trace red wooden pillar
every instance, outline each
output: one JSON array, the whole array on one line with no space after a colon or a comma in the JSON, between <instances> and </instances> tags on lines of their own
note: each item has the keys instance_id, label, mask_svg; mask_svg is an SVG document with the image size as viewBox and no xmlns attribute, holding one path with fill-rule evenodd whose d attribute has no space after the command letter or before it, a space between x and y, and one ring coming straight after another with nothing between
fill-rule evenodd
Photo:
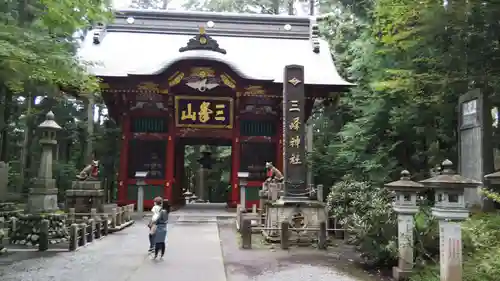
<instances>
[{"instance_id":1,"label":"red wooden pillar","mask_svg":"<svg viewBox=\"0 0 500 281\"><path fill-rule=\"evenodd\" d=\"M174 179L175 157L176 153L175 152L175 119L174 121L175 116L171 113L169 116L168 132L169 132L167 144L167 161L165 169L166 179L164 190L164 195L169 201L173 203L173 190L172 190Z\"/></svg>"},{"instance_id":2,"label":"red wooden pillar","mask_svg":"<svg viewBox=\"0 0 500 281\"><path fill-rule=\"evenodd\" d=\"M277 168L281 171L283 171L283 164L284 166L283 159L283 141L284 143L283 136L283 122L281 118L278 118L278 127L276 139L277 139L276 144L277 145L276 150L276 168Z\"/></svg>"},{"instance_id":3,"label":"red wooden pillar","mask_svg":"<svg viewBox=\"0 0 500 281\"><path fill-rule=\"evenodd\" d=\"M175 146L175 167L173 167L174 173L174 177L175 183L171 187L176 189L173 191L174 201L179 200L183 193L182 189L187 185L184 175L185 172L184 167L184 156L185 146L182 142L177 142ZM179 204L183 204L185 202L178 202Z\"/></svg>"},{"instance_id":4,"label":"red wooden pillar","mask_svg":"<svg viewBox=\"0 0 500 281\"><path fill-rule=\"evenodd\" d=\"M127 192L128 186L127 188L128 172L128 160L129 142L131 138L130 125L130 116L128 113L124 113L122 117L122 142L120 154L119 174L118 197L118 201L117 199L119 205L123 205L127 204Z\"/></svg>"},{"instance_id":5,"label":"red wooden pillar","mask_svg":"<svg viewBox=\"0 0 500 281\"><path fill-rule=\"evenodd\" d=\"M232 174L231 183L231 187L229 207L235 207L239 202L239 197L240 199L239 193L238 172L240 168L241 147L240 142L240 130L239 109L238 100L234 109L234 117L233 135L232 144L232 161L231 176Z\"/></svg>"}]
</instances>

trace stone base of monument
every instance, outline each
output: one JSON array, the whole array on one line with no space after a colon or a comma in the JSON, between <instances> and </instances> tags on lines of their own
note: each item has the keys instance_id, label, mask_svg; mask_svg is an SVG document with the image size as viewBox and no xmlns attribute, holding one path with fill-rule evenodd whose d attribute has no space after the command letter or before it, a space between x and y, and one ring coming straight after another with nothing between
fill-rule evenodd
<instances>
[{"instance_id":1,"label":"stone base of monument","mask_svg":"<svg viewBox=\"0 0 500 281\"><path fill-rule=\"evenodd\" d=\"M73 181L72 188L66 191L66 210L69 210L70 208L74 208L76 213L90 213L91 209L95 208L97 211L97 213L104 213L104 198L105 194L103 189L101 187L101 181Z\"/></svg>"},{"instance_id":2,"label":"stone base of monument","mask_svg":"<svg viewBox=\"0 0 500 281\"><path fill-rule=\"evenodd\" d=\"M327 218L325 204L316 200L300 199L288 199L285 197L272 202L267 202L265 207L266 211L265 223L263 233L266 239L270 242L280 242L280 233L279 229L281 225L285 221L289 223L290 237L290 244L309 245L317 241L319 228L321 222L325 222Z\"/></svg>"},{"instance_id":3,"label":"stone base of monument","mask_svg":"<svg viewBox=\"0 0 500 281\"><path fill-rule=\"evenodd\" d=\"M50 213L59 210L57 202L58 189L56 187L56 181L53 179L35 179L34 183L34 187L29 189L28 203L26 208L28 213Z\"/></svg>"},{"instance_id":4,"label":"stone base of monument","mask_svg":"<svg viewBox=\"0 0 500 281\"><path fill-rule=\"evenodd\" d=\"M396 280L407 280L410 276L412 272L411 270L404 270L398 267L393 267L393 279Z\"/></svg>"}]
</instances>

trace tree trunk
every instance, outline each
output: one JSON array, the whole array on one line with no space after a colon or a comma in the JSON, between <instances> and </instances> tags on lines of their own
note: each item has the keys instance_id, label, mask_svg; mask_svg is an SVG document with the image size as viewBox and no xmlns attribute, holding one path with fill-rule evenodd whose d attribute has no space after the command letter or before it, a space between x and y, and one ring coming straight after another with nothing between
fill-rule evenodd
<instances>
[{"instance_id":1,"label":"tree trunk","mask_svg":"<svg viewBox=\"0 0 500 281\"><path fill-rule=\"evenodd\" d=\"M88 136L86 150L86 164L91 163L92 160L94 160L93 146L94 130L94 108L95 102L93 94L91 94L88 99L87 116L87 132Z\"/></svg>"},{"instance_id":2,"label":"tree trunk","mask_svg":"<svg viewBox=\"0 0 500 281\"><path fill-rule=\"evenodd\" d=\"M0 156L0 161L8 162L9 160L9 153L8 146L9 148L8 127L8 123L9 125L12 109L12 100L13 96L12 92L7 90L5 96L3 114L3 130L2 139L0 148L1 152L0 151L1 158Z\"/></svg>"},{"instance_id":3,"label":"tree trunk","mask_svg":"<svg viewBox=\"0 0 500 281\"><path fill-rule=\"evenodd\" d=\"M27 109L25 115L25 127L21 154L20 171L20 176L21 188L25 185L25 181L27 174L28 164L30 156L29 155L31 141L30 139L32 128L32 122L31 121L32 117L31 112L32 106L34 102L34 98L29 93L26 99L27 103ZM18 190L19 193L22 193L22 190Z\"/></svg>"},{"instance_id":4,"label":"tree trunk","mask_svg":"<svg viewBox=\"0 0 500 281\"><path fill-rule=\"evenodd\" d=\"M3 147L4 137L6 133L6 124L5 113L7 97L6 98L7 89L5 86L1 86L0 89L0 148L2 147ZM1 161L5 158L3 154L3 151L0 149L0 161Z\"/></svg>"}]
</instances>

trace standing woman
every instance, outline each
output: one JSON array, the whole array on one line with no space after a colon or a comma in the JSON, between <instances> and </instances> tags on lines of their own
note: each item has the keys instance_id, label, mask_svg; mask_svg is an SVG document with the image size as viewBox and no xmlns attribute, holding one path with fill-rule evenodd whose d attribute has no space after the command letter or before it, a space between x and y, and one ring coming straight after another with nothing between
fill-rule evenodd
<instances>
[{"instance_id":1,"label":"standing woman","mask_svg":"<svg viewBox=\"0 0 500 281\"><path fill-rule=\"evenodd\" d=\"M157 197L155 198L154 199L154 206L151 211L152 211L152 219L149 223L148 226L150 230L149 233L149 252L153 252L154 250L155 243L154 242L154 236L156 232L157 225L153 222L153 218L159 214L162 209L162 204L163 200L161 197Z\"/></svg>"},{"instance_id":2,"label":"standing woman","mask_svg":"<svg viewBox=\"0 0 500 281\"><path fill-rule=\"evenodd\" d=\"M155 248L154 253L155 251L154 259L156 259L161 251L160 258L163 258L165 252L166 246L165 242L167 234L167 228L168 218L170 210L170 206L168 200L163 200L162 208L158 214L153 216L152 223L156 225L156 230L153 238L154 240Z\"/></svg>"}]
</instances>

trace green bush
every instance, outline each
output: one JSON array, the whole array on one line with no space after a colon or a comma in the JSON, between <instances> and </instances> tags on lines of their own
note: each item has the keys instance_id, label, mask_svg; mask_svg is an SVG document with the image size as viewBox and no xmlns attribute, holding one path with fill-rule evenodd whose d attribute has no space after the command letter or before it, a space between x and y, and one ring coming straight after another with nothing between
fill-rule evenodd
<instances>
[{"instance_id":1,"label":"green bush","mask_svg":"<svg viewBox=\"0 0 500 281\"><path fill-rule=\"evenodd\" d=\"M327 198L327 206L331 216L337 217L344 226L350 236L348 242L354 245L368 263L378 266L391 266L395 264L397 259L397 217L392 207L392 194L387 189L364 182L356 181L347 177L332 187ZM432 217L430 207L423 207L415 216L414 243L416 262L420 264L424 264L435 259L439 252L439 237L437 221Z\"/></svg>"},{"instance_id":2,"label":"green bush","mask_svg":"<svg viewBox=\"0 0 500 281\"><path fill-rule=\"evenodd\" d=\"M349 235L349 243L355 245L358 250L366 261L374 265L392 265L395 261L397 252L397 236L396 217L391 207L391 197L389 192L385 189L373 186L366 182L361 182L353 180L349 178L345 178L344 180L337 183L332 187L327 198L327 206L331 215L337 218L347 231Z\"/></svg>"}]
</instances>

